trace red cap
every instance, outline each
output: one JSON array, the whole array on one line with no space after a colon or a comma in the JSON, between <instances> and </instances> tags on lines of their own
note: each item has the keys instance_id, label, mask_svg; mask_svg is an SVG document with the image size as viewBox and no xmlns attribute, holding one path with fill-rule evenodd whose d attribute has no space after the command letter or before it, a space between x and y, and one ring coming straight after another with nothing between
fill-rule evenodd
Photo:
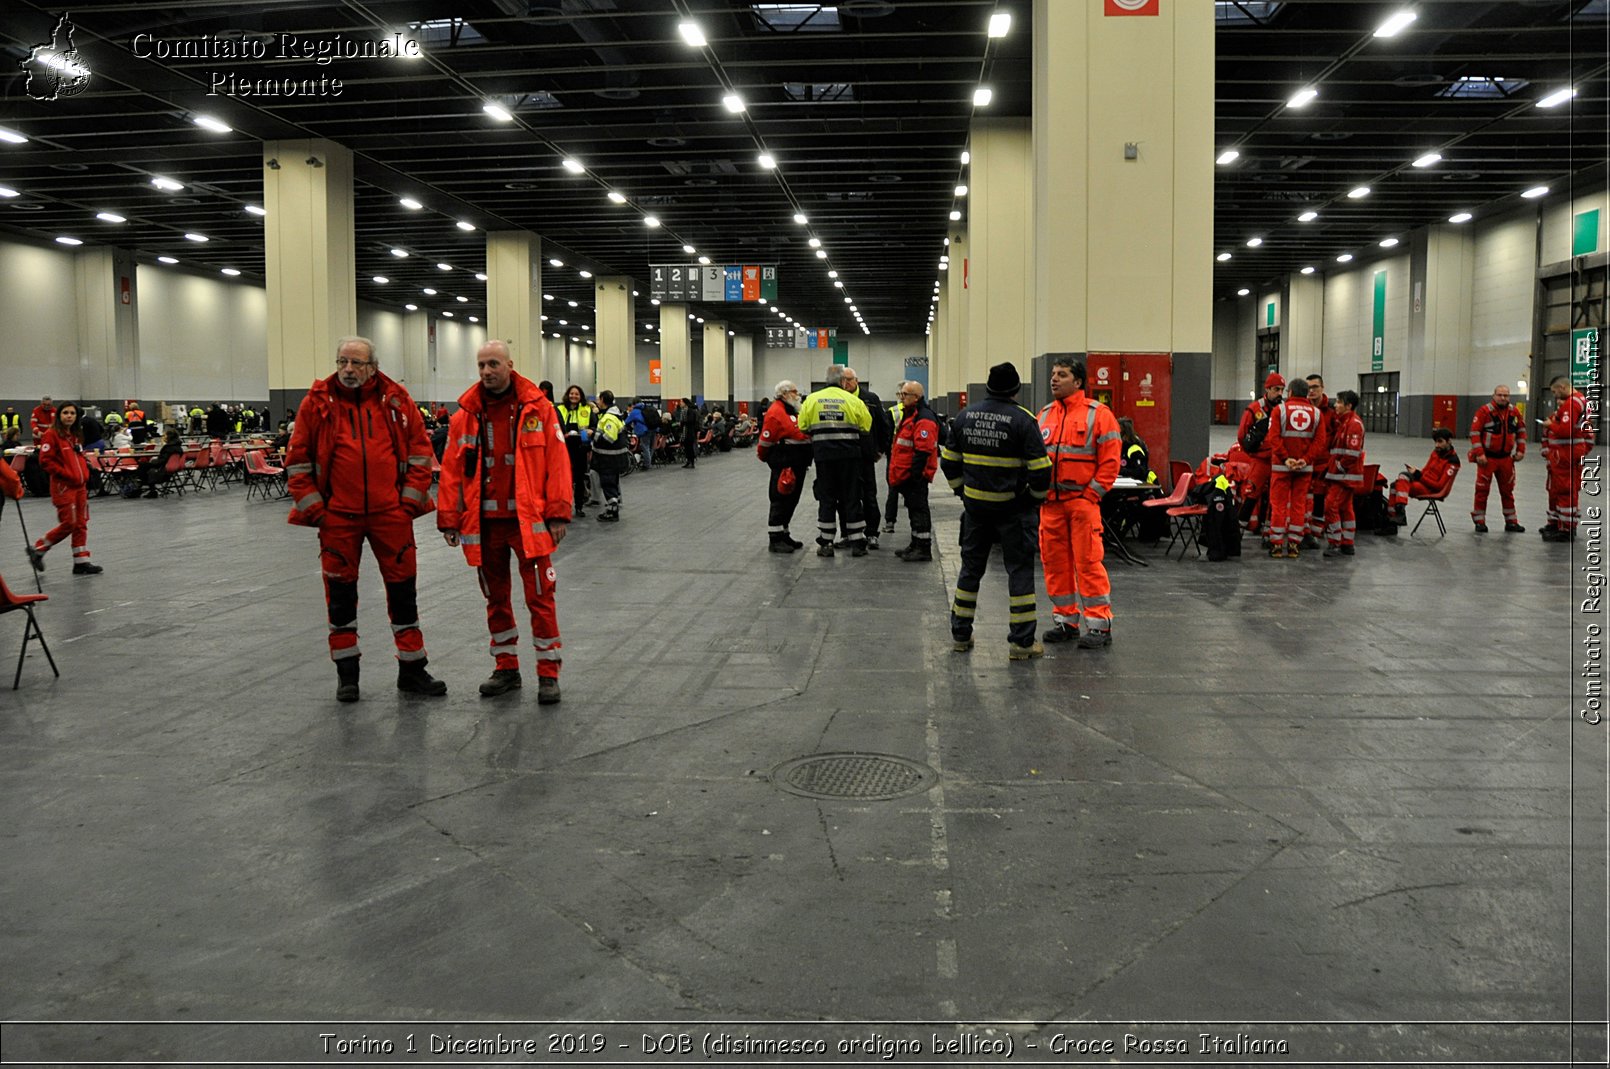
<instances>
[{"instance_id":1,"label":"red cap","mask_svg":"<svg viewBox=\"0 0 1610 1069\"><path fill-rule=\"evenodd\" d=\"M1284 388L1286 383L1283 377L1277 372L1271 372L1264 381L1264 389L1272 387Z\"/></svg>"}]
</instances>

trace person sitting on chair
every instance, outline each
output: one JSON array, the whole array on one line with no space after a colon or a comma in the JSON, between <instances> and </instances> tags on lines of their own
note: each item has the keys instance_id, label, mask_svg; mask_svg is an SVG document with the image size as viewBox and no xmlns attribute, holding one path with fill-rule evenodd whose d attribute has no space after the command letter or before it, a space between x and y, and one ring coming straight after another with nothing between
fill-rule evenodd
<instances>
[{"instance_id":1,"label":"person sitting on chair","mask_svg":"<svg viewBox=\"0 0 1610 1069\"><path fill-rule=\"evenodd\" d=\"M155 498L159 496L158 485L169 480L173 474L166 469L173 456L183 454L183 447L178 430L170 428L166 433L164 444L152 459L143 462L139 468L139 476L144 489L143 498Z\"/></svg>"},{"instance_id":2,"label":"person sitting on chair","mask_svg":"<svg viewBox=\"0 0 1610 1069\"><path fill-rule=\"evenodd\" d=\"M1429 498L1441 496L1458 474L1461 462L1452 442L1453 436L1449 428L1435 427L1432 434L1434 445L1433 451L1422 469L1407 468L1394 482L1390 497L1393 522L1399 526L1407 526L1406 504L1409 498Z\"/></svg>"}]
</instances>

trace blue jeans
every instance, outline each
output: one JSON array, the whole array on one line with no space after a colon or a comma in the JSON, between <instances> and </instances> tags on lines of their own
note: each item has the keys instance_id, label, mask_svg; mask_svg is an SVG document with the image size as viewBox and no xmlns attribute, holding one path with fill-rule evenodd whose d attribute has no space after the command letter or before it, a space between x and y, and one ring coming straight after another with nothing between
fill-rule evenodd
<instances>
[{"instance_id":1,"label":"blue jeans","mask_svg":"<svg viewBox=\"0 0 1610 1069\"><path fill-rule=\"evenodd\" d=\"M653 466L653 460L655 432L645 430L639 434L639 451L641 455L642 467L645 470Z\"/></svg>"}]
</instances>

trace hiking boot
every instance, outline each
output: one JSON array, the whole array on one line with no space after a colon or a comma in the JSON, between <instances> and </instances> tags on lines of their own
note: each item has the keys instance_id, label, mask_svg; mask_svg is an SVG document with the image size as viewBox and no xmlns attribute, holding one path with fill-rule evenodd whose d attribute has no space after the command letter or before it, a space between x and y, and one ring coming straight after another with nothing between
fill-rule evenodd
<instances>
[{"instance_id":1,"label":"hiking boot","mask_svg":"<svg viewBox=\"0 0 1610 1069\"><path fill-rule=\"evenodd\" d=\"M1305 534L1299 544L1301 548L1310 550L1320 548L1320 543L1314 535L1309 534Z\"/></svg>"},{"instance_id":2,"label":"hiking boot","mask_svg":"<svg viewBox=\"0 0 1610 1069\"><path fill-rule=\"evenodd\" d=\"M974 638L970 635L965 638L955 638L953 635L953 643L952 648L953 652L969 652L974 646Z\"/></svg>"},{"instance_id":3,"label":"hiking boot","mask_svg":"<svg viewBox=\"0 0 1610 1069\"><path fill-rule=\"evenodd\" d=\"M863 557L867 555L868 551L868 542L863 540L852 543L850 554L853 557Z\"/></svg>"},{"instance_id":4,"label":"hiking boot","mask_svg":"<svg viewBox=\"0 0 1610 1069\"><path fill-rule=\"evenodd\" d=\"M1518 523L1512 522L1506 522L1504 528L1505 533L1525 533L1526 527Z\"/></svg>"},{"instance_id":5,"label":"hiking boot","mask_svg":"<svg viewBox=\"0 0 1610 1069\"><path fill-rule=\"evenodd\" d=\"M539 677L539 686L538 703L544 705L555 704L561 702L561 691L558 679L554 677Z\"/></svg>"},{"instance_id":6,"label":"hiking boot","mask_svg":"<svg viewBox=\"0 0 1610 1069\"><path fill-rule=\"evenodd\" d=\"M910 562L927 562L932 560L931 546L927 544L909 547L894 554L899 559Z\"/></svg>"},{"instance_id":7,"label":"hiking boot","mask_svg":"<svg viewBox=\"0 0 1610 1069\"><path fill-rule=\"evenodd\" d=\"M72 568L72 574L77 575L93 575L100 574L104 571L103 567L90 562L80 562L74 564Z\"/></svg>"},{"instance_id":8,"label":"hiking boot","mask_svg":"<svg viewBox=\"0 0 1610 1069\"><path fill-rule=\"evenodd\" d=\"M1322 558L1333 558L1343 555L1342 547L1338 545L1327 545L1321 554Z\"/></svg>"},{"instance_id":9,"label":"hiking boot","mask_svg":"<svg viewBox=\"0 0 1610 1069\"><path fill-rule=\"evenodd\" d=\"M43 572L45 569L45 553L36 547L32 546L28 546L26 552L30 563L36 572Z\"/></svg>"},{"instance_id":10,"label":"hiking boot","mask_svg":"<svg viewBox=\"0 0 1610 1069\"><path fill-rule=\"evenodd\" d=\"M772 540L769 544L768 551L772 553L777 553L790 554L795 551L795 548L790 542L781 540Z\"/></svg>"},{"instance_id":11,"label":"hiking boot","mask_svg":"<svg viewBox=\"0 0 1610 1069\"><path fill-rule=\"evenodd\" d=\"M1013 661L1026 660L1044 656L1045 650L1043 644L1039 642L1033 642L1028 645L1020 645L1013 643L1009 643L1009 660Z\"/></svg>"},{"instance_id":12,"label":"hiking boot","mask_svg":"<svg viewBox=\"0 0 1610 1069\"><path fill-rule=\"evenodd\" d=\"M1487 534L1489 530L1488 526L1483 522L1474 522L1474 534Z\"/></svg>"},{"instance_id":13,"label":"hiking boot","mask_svg":"<svg viewBox=\"0 0 1610 1069\"><path fill-rule=\"evenodd\" d=\"M835 550L833 544L829 543L823 543L818 545L816 553L819 557L832 558L835 554Z\"/></svg>"},{"instance_id":14,"label":"hiking boot","mask_svg":"<svg viewBox=\"0 0 1610 1069\"><path fill-rule=\"evenodd\" d=\"M1059 622L1043 633L1041 637L1044 643L1055 644L1077 641L1080 637L1079 627L1063 622Z\"/></svg>"},{"instance_id":15,"label":"hiking boot","mask_svg":"<svg viewBox=\"0 0 1610 1069\"><path fill-rule=\"evenodd\" d=\"M795 550L798 550L804 548L804 542L795 539L785 533L783 540Z\"/></svg>"},{"instance_id":16,"label":"hiking boot","mask_svg":"<svg viewBox=\"0 0 1610 1069\"><path fill-rule=\"evenodd\" d=\"M443 696L448 692L446 683L431 676L426 669L426 661L415 661L399 662L397 689L404 692L414 693L426 696Z\"/></svg>"},{"instance_id":17,"label":"hiking boot","mask_svg":"<svg viewBox=\"0 0 1610 1069\"><path fill-rule=\"evenodd\" d=\"M354 657L337 660L338 682L336 697L339 702L349 703L358 701L360 697L359 684L359 659Z\"/></svg>"},{"instance_id":18,"label":"hiking boot","mask_svg":"<svg viewBox=\"0 0 1610 1069\"><path fill-rule=\"evenodd\" d=\"M517 669L496 669L486 681L479 685L479 693L483 696L497 696L522 687L521 672Z\"/></svg>"},{"instance_id":19,"label":"hiking boot","mask_svg":"<svg viewBox=\"0 0 1610 1069\"><path fill-rule=\"evenodd\" d=\"M1112 643L1111 631L1087 631L1080 638L1077 644L1078 648L1089 649L1110 647Z\"/></svg>"},{"instance_id":20,"label":"hiking boot","mask_svg":"<svg viewBox=\"0 0 1610 1069\"><path fill-rule=\"evenodd\" d=\"M1392 516L1392 522L1399 526L1406 526L1408 519L1405 506L1397 506L1394 510Z\"/></svg>"},{"instance_id":21,"label":"hiking boot","mask_svg":"<svg viewBox=\"0 0 1610 1069\"><path fill-rule=\"evenodd\" d=\"M1284 556L1288 559L1298 559L1300 555L1299 543L1288 543L1285 548Z\"/></svg>"},{"instance_id":22,"label":"hiking boot","mask_svg":"<svg viewBox=\"0 0 1610 1069\"><path fill-rule=\"evenodd\" d=\"M1284 543L1271 543L1269 547L1269 556L1273 559L1281 559L1286 556Z\"/></svg>"}]
</instances>

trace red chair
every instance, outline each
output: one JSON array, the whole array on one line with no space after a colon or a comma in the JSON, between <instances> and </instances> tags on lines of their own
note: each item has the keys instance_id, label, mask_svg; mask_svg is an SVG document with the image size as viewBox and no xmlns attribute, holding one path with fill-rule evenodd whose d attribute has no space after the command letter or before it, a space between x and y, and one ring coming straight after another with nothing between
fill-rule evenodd
<instances>
[{"instance_id":1,"label":"red chair","mask_svg":"<svg viewBox=\"0 0 1610 1069\"><path fill-rule=\"evenodd\" d=\"M287 496L285 471L283 467L269 465L261 451L251 450L246 453L246 465L245 482L249 500L254 491L261 490L265 500L269 499L271 489L277 491L279 496Z\"/></svg>"},{"instance_id":2,"label":"red chair","mask_svg":"<svg viewBox=\"0 0 1610 1069\"><path fill-rule=\"evenodd\" d=\"M1445 536L1446 528L1437 503L1447 499L1457 479L1457 470L1454 476L1439 493L1427 496L1410 495L1412 500L1425 501L1427 506L1411 530L1410 538L1414 536L1420 526L1429 515L1434 519L1439 529L1439 537Z\"/></svg>"},{"instance_id":3,"label":"red chair","mask_svg":"<svg viewBox=\"0 0 1610 1069\"><path fill-rule=\"evenodd\" d=\"M60 673L49 650L34 614L34 604L48 600L48 595L42 593L18 595L11 590L0 575L0 615L20 610L27 614L27 621L13 685L15 691L20 685L20 678L29 640L38 640L55 675L59 678Z\"/></svg>"},{"instance_id":4,"label":"red chair","mask_svg":"<svg viewBox=\"0 0 1610 1069\"><path fill-rule=\"evenodd\" d=\"M1171 486L1177 486L1182 476L1192 474L1194 466L1185 461L1177 460L1170 460L1169 465Z\"/></svg>"},{"instance_id":5,"label":"red chair","mask_svg":"<svg viewBox=\"0 0 1610 1069\"><path fill-rule=\"evenodd\" d=\"M1142 506L1148 508L1166 508L1171 509L1185 504L1192 478L1192 471L1187 467L1185 471L1176 475L1174 479L1173 492L1166 497L1155 497L1142 502Z\"/></svg>"}]
</instances>

